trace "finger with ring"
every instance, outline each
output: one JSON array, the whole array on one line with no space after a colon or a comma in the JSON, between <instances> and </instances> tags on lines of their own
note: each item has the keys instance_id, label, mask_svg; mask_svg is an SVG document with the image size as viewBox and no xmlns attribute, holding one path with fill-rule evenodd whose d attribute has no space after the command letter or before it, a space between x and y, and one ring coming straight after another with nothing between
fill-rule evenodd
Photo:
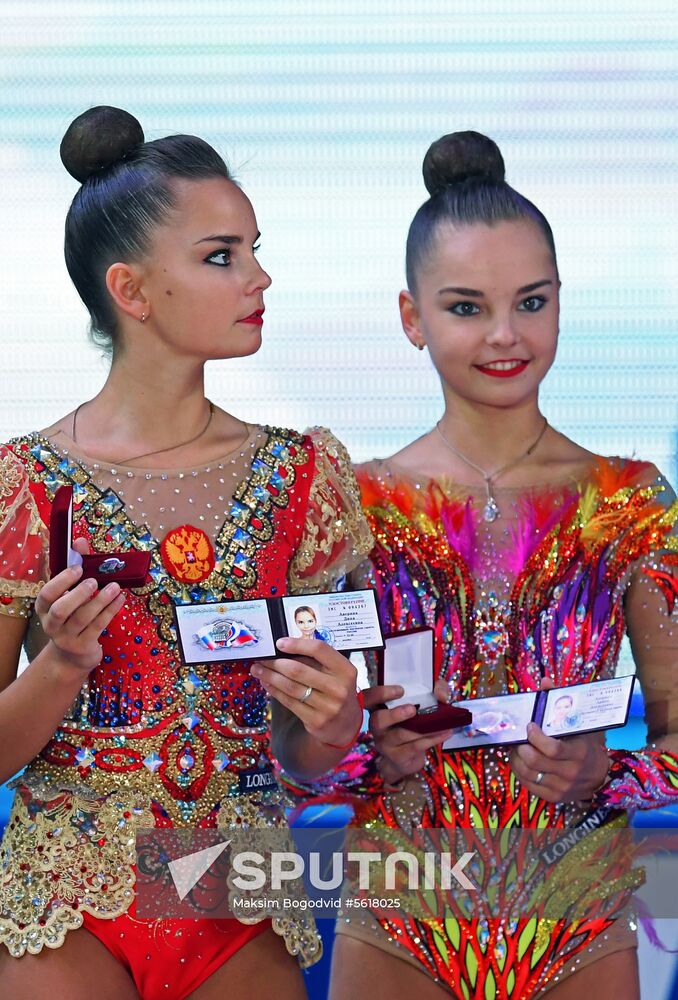
<instances>
[{"instance_id":1,"label":"finger with ring","mask_svg":"<svg viewBox=\"0 0 678 1000\"><path fill-rule=\"evenodd\" d=\"M298 700L303 703L307 701L310 697L313 692L313 687L309 685L306 689L303 694Z\"/></svg>"}]
</instances>

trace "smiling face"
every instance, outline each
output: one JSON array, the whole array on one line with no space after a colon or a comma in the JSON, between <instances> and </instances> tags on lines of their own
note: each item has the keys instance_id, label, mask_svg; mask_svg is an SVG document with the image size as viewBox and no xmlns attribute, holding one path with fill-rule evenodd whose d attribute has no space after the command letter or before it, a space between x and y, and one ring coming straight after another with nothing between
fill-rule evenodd
<instances>
[{"instance_id":1,"label":"smiling face","mask_svg":"<svg viewBox=\"0 0 678 1000\"><path fill-rule=\"evenodd\" d=\"M479 224L457 229L442 223L430 253L418 271L416 293L401 292L401 314L406 334L415 345L426 345L443 384L446 399L503 408L518 405L537 397L538 387L553 362L557 343L559 306L558 277L552 255L538 227L528 220L501 222L494 226Z\"/></svg>"},{"instance_id":2,"label":"smiling face","mask_svg":"<svg viewBox=\"0 0 678 1000\"><path fill-rule=\"evenodd\" d=\"M298 611L295 615L295 622L303 637L312 637L317 625L317 621L312 612L303 610L305 611Z\"/></svg>"},{"instance_id":3,"label":"smiling face","mask_svg":"<svg viewBox=\"0 0 678 1000\"><path fill-rule=\"evenodd\" d=\"M572 709L573 703L571 696L563 695L555 703L553 716L554 722L562 723Z\"/></svg>"},{"instance_id":4,"label":"smiling face","mask_svg":"<svg viewBox=\"0 0 678 1000\"><path fill-rule=\"evenodd\" d=\"M202 360L245 356L255 353L261 345L262 316L264 308L263 293L272 281L254 257L259 234L252 206L245 194L231 181L220 178L198 181L176 180L173 185L177 205L165 223L156 227L147 259L138 266L140 291L148 302L148 326L176 353Z\"/></svg>"}]
</instances>

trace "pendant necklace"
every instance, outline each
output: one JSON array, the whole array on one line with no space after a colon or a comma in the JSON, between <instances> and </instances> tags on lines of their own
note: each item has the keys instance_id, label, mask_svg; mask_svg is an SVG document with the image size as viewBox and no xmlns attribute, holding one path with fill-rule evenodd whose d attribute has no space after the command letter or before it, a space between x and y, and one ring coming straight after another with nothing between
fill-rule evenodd
<instances>
[{"instance_id":1,"label":"pendant necklace","mask_svg":"<svg viewBox=\"0 0 678 1000\"><path fill-rule=\"evenodd\" d=\"M548 426L548 420L544 417L544 423L537 437L524 453L492 472L487 472L460 452L447 440L440 427L440 420L436 423L435 428L446 446L461 460L483 476L486 492L486 501L483 511L483 519L487 522L493 522L501 515L492 490L493 481L500 475L507 471L532 454L541 440Z\"/></svg>"}]
</instances>

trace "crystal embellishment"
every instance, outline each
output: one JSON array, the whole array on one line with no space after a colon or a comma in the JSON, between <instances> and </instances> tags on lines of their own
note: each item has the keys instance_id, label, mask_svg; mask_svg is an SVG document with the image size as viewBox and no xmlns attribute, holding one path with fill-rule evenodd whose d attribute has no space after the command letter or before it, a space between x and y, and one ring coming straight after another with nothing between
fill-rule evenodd
<instances>
[{"instance_id":1,"label":"crystal embellishment","mask_svg":"<svg viewBox=\"0 0 678 1000\"><path fill-rule=\"evenodd\" d=\"M493 522L498 518L500 513L494 497L490 495L488 498L483 511L483 517L485 521L489 523Z\"/></svg>"},{"instance_id":2,"label":"crystal embellishment","mask_svg":"<svg viewBox=\"0 0 678 1000\"><path fill-rule=\"evenodd\" d=\"M156 752L152 752L143 760L143 764L151 773L155 773L162 764L162 759Z\"/></svg>"}]
</instances>

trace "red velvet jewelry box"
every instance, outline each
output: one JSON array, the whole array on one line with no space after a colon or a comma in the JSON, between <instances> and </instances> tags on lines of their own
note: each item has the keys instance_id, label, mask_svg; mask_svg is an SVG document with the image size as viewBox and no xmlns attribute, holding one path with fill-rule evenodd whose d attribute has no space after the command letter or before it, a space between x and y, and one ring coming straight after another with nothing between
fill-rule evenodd
<instances>
[{"instance_id":1,"label":"red velvet jewelry box","mask_svg":"<svg viewBox=\"0 0 678 1000\"><path fill-rule=\"evenodd\" d=\"M424 734L470 725L473 716L467 709L439 702L434 694L433 663L434 633L430 627L420 627L386 635L384 650L377 653L379 684L398 685L404 689L404 697L387 702L387 708L395 708L404 704L416 704L418 711L417 715L400 723L405 729Z\"/></svg>"},{"instance_id":2,"label":"red velvet jewelry box","mask_svg":"<svg viewBox=\"0 0 678 1000\"><path fill-rule=\"evenodd\" d=\"M62 486L56 492L52 506L50 522L50 573L53 577L68 567L82 564L83 572L81 579L90 578L94 579L102 586L110 582L116 582L123 588L143 587L149 570L151 557L150 553L136 550L82 555L72 548L73 492L72 486Z\"/></svg>"}]
</instances>

